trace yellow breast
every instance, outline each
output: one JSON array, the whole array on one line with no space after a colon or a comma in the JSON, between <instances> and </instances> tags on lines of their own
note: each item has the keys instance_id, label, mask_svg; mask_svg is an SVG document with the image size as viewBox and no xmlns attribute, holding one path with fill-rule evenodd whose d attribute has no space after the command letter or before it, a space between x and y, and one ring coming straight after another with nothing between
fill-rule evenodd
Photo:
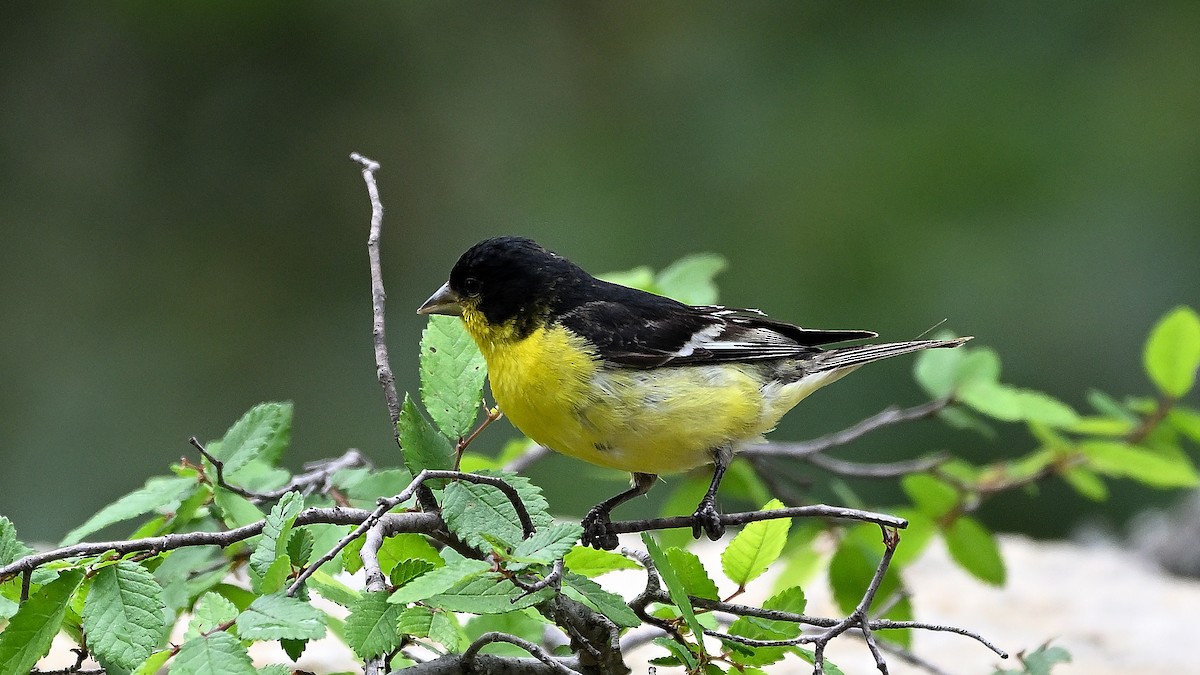
<instances>
[{"instance_id":1,"label":"yellow breast","mask_svg":"<svg viewBox=\"0 0 1200 675\"><path fill-rule=\"evenodd\" d=\"M640 370L604 365L581 338L563 327L539 328L519 340L511 327L491 327L476 312L465 310L462 318L487 361L492 391L502 411L518 429L534 440L554 450L599 465L632 472L672 474L710 462L712 449L759 436L777 421L773 403L765 398L755 366L744 364L668 367Z\"/></svg>"}]
</instances>

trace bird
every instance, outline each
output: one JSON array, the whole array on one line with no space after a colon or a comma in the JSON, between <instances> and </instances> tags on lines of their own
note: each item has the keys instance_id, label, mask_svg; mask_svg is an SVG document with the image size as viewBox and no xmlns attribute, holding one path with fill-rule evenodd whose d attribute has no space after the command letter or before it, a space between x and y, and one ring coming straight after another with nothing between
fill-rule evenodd
<instances>
[{"instance_id":1,"label":"bird","mask_svg":"<svg viewBox=\"0 0 1200 675\"><path fill-rule=\"evenodd\" d=\"M713 305L693 306L662 296L598 279L574 263L525 237L503 236L482 240L460 255L446 282L418 309L418 313L458 316L485 359L493 398L506 418L531 440L567 456L632 474L631 487L591 508L581 522L583 545L612 550L618 543L609 515L616 506L647 493L660 476L713 465L710 486L691 517L692 535L717 540L725 533L715 499L723 476L738 448L761 441L789 410L818 389L836 381L866 363L930 348L954 348L971 337L829 347L825 345L878 337L873 331L811 329L768 318L763 312Z\"/></svg>"}]
</instances>

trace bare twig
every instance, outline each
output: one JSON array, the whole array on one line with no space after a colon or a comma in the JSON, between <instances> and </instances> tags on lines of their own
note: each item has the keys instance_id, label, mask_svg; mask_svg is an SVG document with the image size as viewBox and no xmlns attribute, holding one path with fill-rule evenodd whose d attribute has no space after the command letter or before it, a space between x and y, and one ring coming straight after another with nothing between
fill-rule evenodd
<instances>
[{"instance_id":1,"label":"bare twig","mask_svg":"<svg viewBox=\"0 0 1200 675\"><path fill-rule=\"evenodd\" d=\"M515 603L520 600L547 587L553 587L557 592L561 587L561 583L564 572L564 561L560 558L554 562L550 573L543 578L533 583L527 583L514 576L510 580L525 592L520 595L512 599L511 603Z\"/></svg>"},{"instance_id":2,"label":"bare twig","mask_svg":"<svg viewBox=\"0 0 1200 675\"><path fill-rule=\"evenodd\" d=\"M362 547L359 552L365 574L365 591L370 592L383 592L387 590L386 578L383 573L378 557L379 551L383 544L385 537L389 532L383 521L376 523L367 530ZM386 658L382 655L366 659L364 665L364 675L383 675L386 671Z\"/></svg>"},{"instance_id":3,"label":"bare twig","mask_svg":"<svg viewBox=\"0 0 1200 675\"><path fill-rule=\"evenodd\" d=\"M530 445L529 449L506 464L503 468L504 471L520 472L541 459L549 455L552 451L543 445Z\"/></svg>"},{"instance_id":4,"label":"bare twig","mask_svg":"<svg viewBox=\"0 0 1200 675\"><path fill-rule=\"evenodd\" d=\"M202 531L170 534L140 539L87 543L83 543L28 555L0 568L0 580L19 573L27 573L40 566L53 561L102 555L110 552L117 555L148 551L161 552L192 546L215 546L226 547L262 533L265 519L237 528L220 532ZM295 526L319 524L352 525L365 521L372 513L364 510L340 507L306 508L296 517ZM391 526L397 532L431 532L445 526L437 513L414 513L392 514L395 521Z\"/></svg>"},{"instance_id":5,"label":"bare twig","mask_svg":"<svg viewBox=\"0 0 1200 675\"><path fill-rule=\"evenodd\" d=\"M807 441L799 442L778 442L752 446L742 450L740 454L759 456L783 456L791 458L800 458L823 452L832 448L846 445L878 429L901 423L930 417L945 408L951 403L951 399L941 398L919 405L903 409L892 406L845 429L831 434Z\"/></svg>"},{"instance_id":6,"label":"bare twig","mask_svg":"<svg viewBox=\"0 0 1200 675\"><path fill-rule=\"evenodd\" d=\"M812 505L764 511L758 511L724 514L720 516L721 523L726 526L736 526L757 521L779 518L791 518L810 517L852 520L873 523L883 526L902 529L906 528L908 524L907 520L886 514L826 505ZM611 524L611 530L618 534L661 529L682 528L689 528L693 525L691 516L672 517L642 520L622 521Z\"/></svg>"},{"instance_id":7,"label":"bare twig","mask_svg":"<svg viewBox=\"0 0 1200 675\"><path fill-rule=\"evenodd\" d=\"M349 157L362 166L362 176L367 188L372 210L369 235L367 244L370 270L373 320L372 332L378 380L382 388L392 424L392 428L398 442L397 424L399 420L401 405L390 364L385 336L385 305L386 295L383 282L380 249L380 237L384 210L379 195L375 174L380 168L380 164L355 152Z\"/></svg>"},{"instance_id":8,"label":"bare twig","mask_svg":"<svg viewBox=\"0 0 1200 675\"><path fill-rule=\"evenodd\" d=\"M565 675L578 675L578 672L564 665L539 646L533 643L513 635L495 631L485 633L475 640L461 655L461 663L466 672L471 672L473 668L475 659L480 649L488 644L499 642L504 642L518 646L529 653L553 672Z\"/></svg>"},{"instance_id":9,"label":"bare twig","mask_svg":"<svg viewBox=\"0 0 1200 675\"><path fill-rule=\"evenodd\" d=\"M209 461L214 467L216 474L216 485L248 499L254 499L259 496L240 487L231 485L226 482L224 478L224 466L223 462L208 452L194 435L189 439L189 443L199 451L203 457Z\"/></svg>"},{"instance_id":10,"label":"bare twig","mask_svg":"<svg viewBox=\"0 0 1200 675\"><path fill-rule=\"evenodd\" d=\"M805 455L804 459L814 465L840 476L866 478L892 478L929 471L942 465L951 457L947 454L941 453L918 459L886 463L861 463L832 458L820 453Z\"/></svg>"}]
</instances>

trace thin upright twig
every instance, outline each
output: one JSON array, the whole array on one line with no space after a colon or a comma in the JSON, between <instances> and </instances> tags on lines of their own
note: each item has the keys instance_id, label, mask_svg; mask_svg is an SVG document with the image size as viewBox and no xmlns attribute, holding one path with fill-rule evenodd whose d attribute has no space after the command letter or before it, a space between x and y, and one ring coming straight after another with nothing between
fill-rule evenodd
<instances>
[{"instance_id":1,"label":"thin upright twig","mask_svg":"<svg viewBox=\"0 0 1200 675\"><path fill-rule=\"evenodd\" d=\"M367 243L370 269L372 305L372 332L378 380L382 388L392 424L393 432L398 440L397 424L400 416L401 404L390 365L385 336L385 305L386 295L383 282L380 249L380 239L383 216L383 206L379 196L375 174L380 168L380 163L353 152L349 157L362 166L362 176L367 188L372 210L369 238Z\"/></svg>"}]
</instances>

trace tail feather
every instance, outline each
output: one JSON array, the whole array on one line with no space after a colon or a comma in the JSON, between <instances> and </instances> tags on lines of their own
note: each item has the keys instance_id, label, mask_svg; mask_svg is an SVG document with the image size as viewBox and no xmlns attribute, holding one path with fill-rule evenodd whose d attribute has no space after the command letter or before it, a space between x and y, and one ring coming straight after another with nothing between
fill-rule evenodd
<instances>
[{"instance_id":1,"label":"tail feather","mask_svg":"<svg viewBox=\"0 0 1200 675\"><path fill-rule=\"evenodd\" d=\"M973 338L969 336L944 340L922 340L892 343L863 345L831 349L814 357L810 363L810 372L815 373L854 367L879 360L932 348L956 348Z\"/></svg>"}]
</instances>

